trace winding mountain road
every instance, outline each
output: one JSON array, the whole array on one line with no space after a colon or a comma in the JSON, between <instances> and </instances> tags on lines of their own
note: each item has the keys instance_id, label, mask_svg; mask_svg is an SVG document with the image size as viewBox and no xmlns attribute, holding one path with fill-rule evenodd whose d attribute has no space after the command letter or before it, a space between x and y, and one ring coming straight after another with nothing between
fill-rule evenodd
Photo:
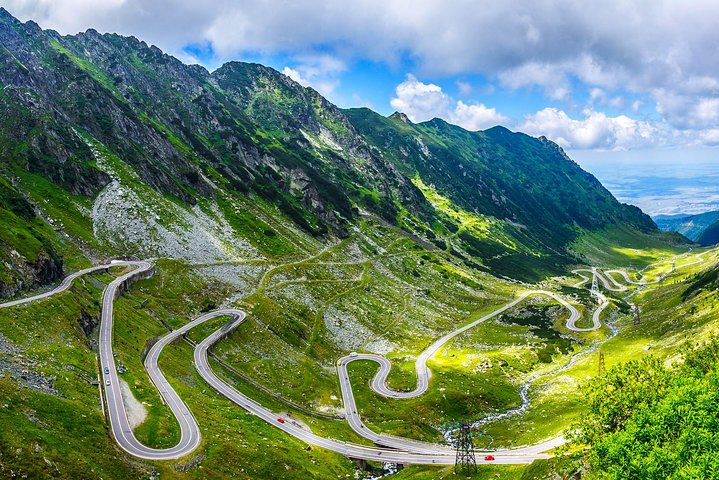
<instances>
[{"instance_id":1,"label":"winding mountain road","mask_svg":"<svg viewBox=\"0 0 719 480\"><path fill-rule=\"evenodd\" d=\"M103 298L100 329L99 353L108 417L113 434L121 447L129 453L140 458L156 460L175 459L185 456L199 446L201 437L198 424L187 407L166 379L157 366L157 357L164 346L188 329L192 322L184 327L171 333L156 343L150 351L145 361L148 374L178 422L181 432L181 438L178 444L166 449L155 449L145 446L135 437L124 406L112 348L113 314L114 301L119 295L119 288L126 281L150 269L150 263L143 261L115 263L110 265L135 266L134 270L118 277L108 284L103 294Z\"/></svg>"},{"instance_id":2,"label":"winding mountain road","mask_svg":"<svg viewBox=\"0 0 719 480\"><path fill-rule=\"evenodd\" d=\"M83 275L113 267L134 267L133 270L118 277L108 284L103 294L99 341L99 356L108 417L113 434L121 448L135 456L146 459L158 460L177 459L190 453L200 445L201 437L198 424L187 407L169 383L157 366L157 359L163 347L183 333L207 319L202 317L169 334L156 343L146 357L145 364L148 374L179 423L181 431L181 438L178 444L167 449L151 449L137 440L130 425L124 405L112 347L113 315L113 304L123 283L136 276L151 269L151 264L146 261L114 261L109 264L92 267L74 273L65 278L56 289L30 297L1 304L0 308L6 308L44 299L67 290L75 279Z\"/></svg>"},{"instance_id":3,"label":"winding mountain road","mask_svg":"<svg viewBox=\"0 0 719 480\"><path fill-rule=\"evenodd\" d=\"M371 387L375 392L385 397L399 399L414 398L427 391L432 373L426 362L455 337L515 306L529 297L536 295L548 296L566 308L570 313L565 326L570 330L580 332L595 330L601 327L599 316L610 303L602 293L594 291L600 303L593 313L591 327L581 328L575 326L581 315L578 309L553 292L538 290L524 292L518 297L484 316L445 335L433 343L419 355L415 363L418 384L414 390L406 392L392 390L387 385L387 378L391 369L391 362L384 357L372 354L352 354L338 359L337 368L348 423L356 433L380 446L365 446L322 437L291 421L279 422L276 414L240 392L214 373L209 363L208 352L213 346L243 322L246 315L241 309L221 309L203 315L158 340L150 350L145 360L145 367L150 378L178 421L182 437L176 446L164 449L153 449L142 444L135 436L130 425L123 401L112 349L113 305L126 281L152 268L148 261L114 261L109 264L84 269L66 277L57 288L41 294L0 304L0 308L6 308L44 299L68 289L75 278L89 273L114 267L135 267L109 283L103 294L100 330L99 352L108 417L114 437L123 450L137 457L154 460L167 460L180 458L193 452L201 443L201 435L197 421L158 367L158 359L164 347L193 328L209 320L222 316L233 317L228 323L214 332L197 345L194 352L195 367L204 380L214 389L239 406L270 424L307 443L334 451L352 458L407 464L453 464L455 452L451 447L373 432L363 423L357 408L347 367L352 361L367 360L379 363L379 370L372 380ZM514 449L493 450L494 463L521 464L551 456L545 452L564 443L564 438L558 437L535 445ZM593 268L573 270L583 279L573 286L578 288L590 280L586 273L596 277L608 291L625 291L627 287L618 283L611 273L619 273L629 284L642 285L659 282L666 274L651 282L633 282L623 270L610 270L603 273ZM704 260L700 257L696 261L682 266L693 265Z\"/></svg>"},{"instance_id":4,"label":"winding mountain road","mask_svg":"<svg viewBox=\"0 0 719 480\"><path fill-rule=\"evenodd\" d=\"M112 266L120 266L125 263L121 261L116 261L110 264L95 266L80 270L64 278L58 286L52 290L29 297L11 301L0 304L0 308L5 308L25 304L53 296L66 290L70 287L73 281L78 278L87 274L102 270L105 270Z\"/></svg>"},{"instance_id":5,"label":"winding mountain road","mask_svg":"<svg viewBox=\"0 0 719 480\"><path fill-rule=\"evenodd\" d=\"M360 445L320 436L288 420L280 423L276 414L242 393L216 375L209 364L208 353L212 346L223 338L244 321L245 313L240 310L230 309L211 313L194 321L194 323L207 320L210 315L231 315L235 318L224 326L214 332L196 346L194 354L195 365L202 378L215 390L239 406L270 424L309 444L328 449L352 458L407 464L453 464L455 459L455 450L441 445L423 444L425 448L418 449L422 442L394 437L401 442L391 448L385 448ZM491 451L496 459L493 463L516 464L526 464L540 458L550 458L549 454L541 453L559 445L563 442L556 439L542 444L522 448Z\"/></svg>"},{"instance_id":6,"label":"winding mountain road","mask_svg":"<svg viewBox=\"0 0 719 480\"><path fill-rule=\"evenodd\" d=\"M435 452L439 450L452 451L449 447L377 433L370 430L362 421L359 415L347 369L348 365L354 361L375 361L380 367L370 384L373 391L387 398L405 399L420 396L427 391L432 373L426 362L455 337L500 314L522 302L530 296L548 296L564 306L571 313L566 323L567 329L580 332L598 329L601 325L598 314L593 317L594 326L587 328L575 327L581 313L572 305L555 293L541 290L526 291L514 300L474 321L441 337L421 353L415 362L415 369L417 377L417 385L414 390L407 392L391 390L387 385L387 379L391 369L391 362L383 356L372 354L353 354L340 358L337 363L337 368L347 421L352 429L360 435L380 445L422 453ZM559 445L564 442L560 438L529 447L537 452L546 451Z\"/></svg>"}]
</instances>

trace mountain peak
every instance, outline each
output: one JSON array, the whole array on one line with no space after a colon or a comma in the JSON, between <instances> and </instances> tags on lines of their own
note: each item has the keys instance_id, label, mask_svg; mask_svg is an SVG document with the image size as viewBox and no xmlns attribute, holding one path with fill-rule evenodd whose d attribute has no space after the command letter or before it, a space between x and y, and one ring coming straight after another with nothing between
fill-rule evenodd
<instances>
[{"instance_id":1,"label":"mountain peak","mask_svg":"<svg viewBox=\"0 0 719 480\"><path fill-rule=\"evenodd\" d=\"M15 27L22 26L26 33L33 35L39 34L43 32L42 28L33 20L29 20L23 23L9 12L8 10L3 7L0 7L0 24L7 26L11 25ZM49 35L55 32L51 30L47 30Z\"/></svg>"},{"instance_id":2,"label":"mountain peak","mask_svg":"<svg viewBox=\"0 0 719 480\"><path fill-rule=\"evenodd\" d=\"M391 119L398 120L408 125L413 125L413 123L405 113L396 111L388 117Z\"/></svg>"},{"instance_id":3,"label":"mountain peak","mask_svg":"<svg viewBox=\"0 0 719 480\"><path fill-rule=\"evenodd\" d=\"M86 36L93 37L97 38L102 36L96 29L92 28L88 28L84 33Z\"/></svg>"},{"instance_id":4,"label":"mountain peak","mask_svg":"<svg viewBox=\"0 0 719 480\"><path fill-rule=\"evenodd\" d=\"M486 129L485 132L494 132L502 134L511 133L515 133L505 127L500 125L496 125L496 126Z\"/></svg>"},{"instance_id":5,"label":"mountain peak","mask_svg":"<svg viewBox=\"0 0 719 480\"><path fill-rule=\"evenodd\" d=\"M452 124L443 119L439 117L435 117L431 119L420 123L428 126L435 128L439 130L443 130L455 128L458 129L465 130L465 129L457 125Z\"/></svg>"},{"instance_id":6,"label":"mountain peak","mask_svg":"<svg viewBox=\"0 0 719 480\"><path fill-rule=\"evenodd\" d=\"M0 22L6 23L8 22L13 23L20 24L21 22L11 14L8 10L3 7L0 6Z\"/></svg>"},{"instance_id":7,"label":"mountain peak","mask_svg":"<svg viewBox=\"0 0 719 480\"><path fill-rule=\"evenodd\" d=\"M25 105L25 96L6 97L16 111L28 111L28 115L52 119L52 124L36 132L39 136L68 139L45 148L43 142L26 140L33 135L31 120L13 123L25 128L8 131L9 143L34 147L23 160L71 192L92 195L98 194L85 179L92 175L87 149L70 148L80 129L138 170L138 175L160 195L170 195L194 206L200 197L208 201L219 184L204 182L202 172L212 168L225 178L232 189L273 203L310 235L346 234L355 214L352 205L393 222L404 209L428 227L445 216L435 210L412 180L417 177L466 210L521 224L526 229L515 239L541 238L540 252L560 251L575 238L576 226L592 231L618 220L648 229L651 221L627 211L576 166L559 161L558 147L544 148L542 141L498 127L477 134L438 118L417 124L399 110L386 117L364 109L342 111L311 88L307 88L273 68L255 63L229 61L210 74L201 67L190 67L157 48L131 38L89 29L85 33L54 38L58 42L29 40L12 20L2 20L3 47L18 60L8 64L14 67L0 73L0 83L42 92L43 105ZM485 267L507 272L512 262L491 259L525 255L493 241L465 235L464 241L492 246L468 247L472 255L487 258ZM535 194L527 185L544 192L567 176L576 181L563 183L563 195L569 202ZM72 159L49 167L45 159ZM3 9L2 17L13 18ZM580 203L583 209L569 208Z\"/></svg>"}]
</instances>

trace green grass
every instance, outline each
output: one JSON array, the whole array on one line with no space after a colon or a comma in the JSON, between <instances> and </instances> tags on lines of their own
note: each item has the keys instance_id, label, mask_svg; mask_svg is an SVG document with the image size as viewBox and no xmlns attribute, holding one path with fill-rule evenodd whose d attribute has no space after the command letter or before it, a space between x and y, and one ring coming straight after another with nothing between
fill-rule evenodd
<instances>
[{"instance_id":1,"label":"green grass","mask_svg":"<svg viewBox=\"0 0 719 480\"><path fill-rule=\"evenodd\" d=\"M5 228L0 230L0 241L8 245L16 245L18 253L28 260L31 264L38 261L39 254L43 251L43 244L42 239L33 234L28 227L27 223L21 220L11 212L4 210L0 210L0 220ZM36 225L42 228L42 224L36 221ZM42 229L47 231L47 227Z\"/></svg>"},{"instance_id":2,"label":"green grass","mask_svg":"<svg viewBox=\"0 0 719 480\"><path fill-rule=\"evenodd\" d=\"M34 211L32 205L21 195L17 189L0 176L0 242L0 259L6 267L0 270L0 283L7 285L14 285L18 281L24 281L22 269L35 266L40 267L42 261L51 259L55 262L64 256L67 260L66 265L71 269L87 265L83 258L81 253L70 240L60 235ZM30 265L23 266L22 262Z\"/></svg>"},{"instance_id":3,"label":"green grass","mask_svg":"<svg viewBox=\"0 0 719 480\"><path fill-rule=\"evenodd\" d=\"M107 432L99 405L98 388L87 384L73 374L64 370L64 364L72 363L90 372L97 371L95 359L75 319L83 309L98 315L100 288L113 277L102 275L97 277L103 283L90 279L81 280L69 291L46 300L21 307L0 310L0 330L5 337L28 349L33 358L56 360L44 363L45 374L58 373L57 388L66 398L59 398L20 387L10 378L0 376L0 390L3 400L0 404L1 468L7 461L12 468L33 478L51 475L66 478L102 477L121 478L145 476L154 468L165 478L180 476L188 478L227 477L242 472L251 478L329 478L354 469L349 461L335 454L317 449L305 450L305 446L243 411L207 387L192 367L192 350L187 344L169 345L161 356L160 366L201 423L204 441L196 455L204 457L199 465L182 474L177 468L191 459L174 462L147 462L135 460L118 451ZM139 356L144 339L165 332L149 311L176 326L190 320L171 313L222 295L222 290L209 289L191 275L182 263L159 261L158 275L148 280L141 281L116 302L115 351L118 357L129 369L122 377L138 387L132 390L136 397L149 403L159 404L159 395L147 381ZM147 423L135 430L140 440L159 447L175 443L174 420L164 408L150 408ZM134 308L154 293L143 309ZM327 435L333 435L332 428L319 429ZM254 392L252 396L266 400Z\"/></svg>"},{"instance_id":4,"label":"green grass","mask_svg":"<svg viewBox=\"0 0 719 480\"><path fill-rule=\"evenodd\" d=\"M569 288L570 278L545 278L568 271L567 243L586 264L627 267L654 279L669 267L670 258L688 246L652 232L646 218L616 202L552 144L499 128L471 133L437 120L416 125L358 109L341 115L312 90L295 88L266 67L233 63L220 70L230 85L206 81L191 73L207 89L188 104L154 70L160 56L131 48L124 65L136 69L124 82L143 75L165 105L151 116L143 113L150 101L129 84L127 101L116 85L122 80L97 66L74 40L48 39L50 50L39 52L48 69L60 65L97 83L93 98L117 98L115 113L137 120L139 130L120 155L77 127L85 142L100 153L95 162L87 150L70 158L79 168L62 170L57 160L30 147L51 131L69 147L73 130L11 103L5 116L7 128L23 127L21 138L2 140L9 157L0 179L0 240L4 265L12 248L31 262L45 255L62 255L69 271L110 255L155 256L164 251L159 226L149 242L121 241L124 232L99 232L91 217L95 199L72 194L38 174L44 162L61 172L102 170L138 198L138 208L125 213L184 233L193 227L196 210L228 234L223 236L207 226L208 240L233 260L225 266L226 284L206 274L212 266L191 266L178 261L158 260L156 276L133 285L116 303L115 352L128 371L121 376L146 406L149 418L135 430L141 441L160 448L177 442L178 427L143 370L142 353L151 341L208 310L233 303L249 311L248 320L216 348L216 354L244 374L306 410L339 414L342 408L335 370L335 359L352 351L385 353L394 366L388 381L394 389L415 387L414 358L435 339L501 306L530 286L487 274L487 270L525 281L544 281L543 287L570 295L585 315L577 326L587 326L593 305L585 290ZM98 369L92 342L80 329L80 319L98 316L102 289L118 272L85 278L66 293L36 304L0 311L0 333L23 350L31 367L55 379L59 397L36 392L4 374L0 378L0 477L9 465L27 476L145 478L155 468L166 478L332 478L352 476L355 468L347 459L320 449L311 449L245 412L208 388L192 367L192 348L181 342L168 346L160 359L161 367L198 419L204 438L199 452L177 462L145 462L127 456L113 444L99 409L98 390L67 369L72 364L92 373ZM381 399L366 385L378 366L355 362L350 369L364 420L378 431L437 441L442 423L459 418L473 419L519 406L521 385L537 376L528 413L485 426L497 446L534 442L559 432L584 409L576 387L598 371L597 352L579 358L569 369L555 373L576 351L607 338L609 329L576 334L565 330L566 313L545 299L534 299L455 338L429 362L434 375L428 393L414 400ZM715 261L716 254L697 266L681 270L695 255L678 257L678 270L661 285L647 288L632 297L642 307L643 325L633 326L622 294L608 294L613 304L603 315L621 328L621 334L601 346L608 365L654 353L671 360L686 336L701 338L716 330L717 275L699 271ZM204 193L174 176L163 163L129 166L124 155L145 158L144 145L132 142L158 134L191 165L189 181L198 166L217 188ZM475 478L540 478L551 473L551 461L526 467L482 466ZM321 435L363 443L345 424L300 411L292 413ZM278 413L292 408L288 403L213 365L226 380ZM349 237L322 251L334 239L309 203L317 196L325 212L349 219ZM263 167L237 168L232 179L222 168L239 166L235 141L256 147ZM221 115L219 132L208 131L195 122L206 101ZM408 230L403 234L363 218L352 221L352 208L369 210ZM60 98L57 107L82 124L87 99ZM445 478L451 470L410 466L395 478ZM376 150L407 177L387 187L374 180L385 175ZM189 333L197 341L227 320L215 319ZM92 123L107 136L117 125L105 114ZM410 230L439 248L429 251L408 239ZM194 147L212 151L220 161L206 166ZM10 284L19 278L12 268L1 268L0 281ZM166 193L167 189L197 198L191 206ZM307 194L295 173L305 174L317 191ZM34 205L53 221L52 226L32 214ZM127 47L123 38L110 36L108 45ZM183 130L160 110L176 113ZM224 88L243 98L231 101ZM321 124L332 138L317 133ZM20 361L2 353L2 361ZM0 98L10 94L0 85Z\"/></svg>"},{"instance_id":5,"label":"green grass","mask_svg":"<svg viewBox=\"0 0 719 480\"><path fill-rule=\"evenodd\" d=\"M681 244L672 245L672 238L668 236L661 236L645 234L629 228L615 225L595 232L585 232L571 245L571 249L580 255L585 260L585 264L595 266L633 268L638 269L643 268L663 258L672 256L687 251L688 245Z\"/></svg>"},{"instance_id":6,"label":"green grass","mask_svg":"<svg viewBox=\"0 0 719 480\"><path fill-rule=\"evenodd\" d=\"M23 191L27 192L34 201L42 210L47 217L59 223L58 227L75 241L86 247L94 250L105 249L108 253L112 251L108 245L99 243L93 234L91 214L93 200L87 197L73 195L62 189L42 175L32 173L22 170L15 171L21 183ZM88 262L82 253L71 241L64 240L63 256L69 268L79 268L88 266Z\"/></svg>"},{"instance_id":7,"label":"green grass","mask_svg":"<svg viewBox=\"0 0 719 480\"><path fill-rule=\"evenodd\" d=\"M522 292L523 286L468 269L445 252L428 253L392 230L365 222L361 231L323 252L316 248L304 257L294 249L282 260L273 256L271 262L258 262L240 304L252 314L232 335L217 346L216 353L234 367L276 393L314 412L339 412L341 408L334 361L351 350L369 351L388 341L393 369L388 383L395 389L415 388L414 357L436 338L493 310ZM455 338L428 363L434 374L427 394L412 400L383 399L367 386L378 365L356 361L349 368L363 421L376 431L431 441L441 440L439 426L456 418L478 418L520 406L519 387L533 375L544 375L530 388L531 406L527 413L483 426L497 447L530 444L558 434L584 410L577 386L597 373L597 352L580 358L571 368L553 375L580 347L605 338L609 330L573 334L565 329L567 312L540 296ZM105 478L119 478L157 469L164 478L219 478L240 473L250 478L334 478L354 472L355 467L342 456L306 446L255 418L209 389L192 367L192 347L182 342L167 347L160 359L161 368L200 423L204 440L198 452L177 462L140 462L115 451L105 432L96 390L59 366L70 362L92 372L97 370L95 358L77 324L81 309L97 316L101 289L113 276L97 274L57 297L16 309L0 310L0 333L28 349L38 358L57 358L58 364L48 363L48 372L58 372L57 387L66 397L47 402L60 416L87 416L84 436L106 435L91 447L70 442L70 447L108 456L93 467ZM201 268L170 260L157 260L155 276L138 282L116 302L115 353L129 371L121 375L148 410L148 420L136 429L136 436L149 445L167 447L178 441L177 425L148 379L140 359L148 340L168 332L160 320L175 328L200 315L200 310L217 308L236 288L198 275ZM677 269L661 286L649 287L632 298L642 306L643 325L634 327L618 294L610 295L615 303L603 316L619 325L621 334L603 345L607 365L653 353L671 358L685 335L704 336L712 329L717 295L698 281L701 269L715 262L715 253L706 254L704 264L681 268L697 257L695 252L677 258ZM241 391L277 412L289 412L323 436L364 443L343 421L333 421L299 411L240 379L213 362L216 372ZM48 395L31 392L6 377L0 387L20 391L14 412L31 409L42 413L43 421L53 426L39 444L44 449L76 427L33 405ZM553 468L546 461L528 467L483 466L474 478L541 478ZM8 456L22 440L36 436L27 415L6 416L0 407L0 418L7 426ZM573 280L563 278L542 287L574 295L585 316L594 308L585 290L561 286ZM395 478L445 478L452 470L416 466L404 470ZM220 317L190 332L196 342L228 320ZM656 275L670 265L669 252L649 250L647 257L667 257L645 274ZM30 471L34 453L23 450L12 463ZM358 345L353 348L338 337L344 329L356 330ZM81 458L70 456L61 476L76 472ZM691 281L698 285L691 299L681 299ZM51 463L67 453L59 447L52 447ZM177 469L198 457L199 464L182 473ZM340 331L333 330L333 320L340 321ZM283 242L295 234L287 229ZM279 377L273 371L293 372ZM118 461L126 466L112 470Z\"/></svg>"},{"instance_id":8,"label":"green grass","mask_svg":"<svg viewBox=\"0 0 719 480\"><path fill-rule=\"evenodd\" d=\"M221 209L226 219L240 237L248 239L252 245L258 248L263 254L275 257L282 257L296 253L295 247L284 237L269 225L256 216L239 206L225 195L220 195L217 199L218 205Z\"/></svg>"},{"instance_id":9,"label":"green grass","mask_svg":"<svg viewBox=\"0 0 719 480\"><path fill-rule=\"evenodd\" d=\"M139 304L133 295L126 295L115 302L115 313L113 350L117 362L121 362L127 369L126 373L119 374L119 378L127 382L134 397L144 405L148 413L147 420L135 430L135 434L141 442L154 448L166 448L176 444L179 440L179 427L169 409L159 397L157 390L148 377L142 362L141 354L147 343L148 339L163 336L169 332L160 323L142 310L137 310L133 307Z\"/></svg>"},{"instance_id":10,"label":"green grass","mask_svg":"<svg viewBox=\"0 0 719 480\"><path fill-rule=\"evenodd\" d=\"M680 347L689 339L698 341L719 330L716 324L716 295L713 290L703 292L689 300L682 300L682 294L687 288L686 279L695 278L696 273L712 265L715 260L716 250L704 255L705 262L684 268L679 266L694 261L698 252L680 255L677 260L677 270L661 284L647 287L640 293L632 296L631 301L641 306L641 325L635 326L629 313L610 307L602 318L603 322L608 319L614 322L621 331L617 336L603 344L600 349L604 354L606 367L651 355L671 361L677 357ZM509 418L490 425L487 430L495 439L498 445L529 444L546 437L559 434L586 409L578 386L598 374L599 354L595 352L581 357L573 366L557 375L550 375L537 382L530 391L532 405L525 416ZM648 272L664 273L670 262L668 258Z\"/></svg>"},{"instance_id":11,"label":"green grass","mask_svg":"<svg viewBox=\"0 0 719 480\"><path fill-rule=\"evenodd\" d=\"M296 262L286 267L274 269L265 277L267 288L249 300L254 304L253 316L218 348L218 354L263 385L308 408L329 411L340 407L333 365L334 360L348 351L332 347L332 334L325 329L324 320L328 309L354 317L373 332L363 344L371 345L373 339L383 339L397 344L396 351L388 354L394 365L389 380L392 388L411 389L415 387L414 357L440 335L491 311L517 293L510 287L484 276L481 281L465 270L435 255L416 255L409 244L398 240L378 261L397 277L392 278L373 267L363 274L369 263L348 262L342 255L356 239L328 251L313 261ZM374 364L352 367L359 405L367 422L379 431L436 441L440 436L436 426L456 417L482 418L486 414L519 406L519 384L534 371L566 361L568 354L579 348L565 333L566 312L560 310L552 324L537 323L539 315L535 312L534 324L519 325L509 321L491 321L477 327L431 361L430 366L435 373L430 391L419 399L399 402L378 397L365 386L378 367ZM459 287L495 291L506 296L480 302L475 296L462 294ZM408 297L398 292L394 278L416 285L414 292ZM318 318L322 334L320 347L309 333L316 330ZM388 243L388 230L366 232ZM484 373L476 370L485 359L494 366ZM274 375L275 370L297 372L288 378ZM582 341L603 333L575 334ZM297 301L308 296L312 307ZM357 285L348 280L367 278ZM371 254L374 248L368 244L363 247ZM287 352L279 358L274 351ZM459 310L446 317L453 308Z\"/></svg>"},{"instance_id":12,"label":"green grass","mask_svg":"<svg viewBox=\"0 0 719 480\"><path fill-rule=\"evenodd\" d=\"M520 243L507 231L512 229L507 223L492 217L466 211L446 197L441 195L434 187L426 185L421 178L417 177L412 181L420 190L434 208L455 222L460 232L464 230L468 231L473 237L501 245L505 250L533 253L529 248Z\"/></svg>"},{"instance_id":13,"label":"green grass","mask_svg":"<svg viewBox=\"0 0 719 480\"><path fill-rule=\"evenodd\" d=\"M478 465L476 472L467 476L463 474L455 474L454 466L444 467L409 466L389 478L396 480L431 480L465 478L469 478L473 480L486 480L499 478L506 480L538 480L551 477L553 471L548 461L537 461L528 466L522 465Z\"/></svg>"},{"instance_id":14,"label":"green grass","mask_svg":"<svg viewBox=\"0 0 719 480\"><path fill-rule=\"evenodd\" d=\"M497 409L518 407L519 397L516 387L509 385L501 372L492 371L479 375L470 375L458 369L440 368L433 362L431 366L433 375L429 390L423 395L414 399L397 399L380 397L367 386L379 367L373 362L353 362L348 368L351 378L359 412L366 424L375 431L421 440L437 442L442 440L440 428L446 423L459 418L479 418ZM414 371L404 373L414 376Z\"/></svg>"},{"instance_id":15,"label":"green grass","mask_svg":"<svg viewBox=\"0 0 719 480\"><path fill-rule=\"evenodd\" d=\"M17 307L0 310L0 331L5 338L23 350L22 356L35 362L34 371L40 370L46 377L55 377L55 387L62 396L48 395L18 384L16 379L0 372L0 471L7 473L9 468L29 478L55 477L70 478L100 477L109 478L124 478L144 475L147 470L135 462L129 462L116 453L116 446L107 433L100 405L98 387L88 384L66 367L73 364L94 375L98 370L95 355L89 348L89 340L81 330L78 321L83 311L97 319L99 315L99 298L103 284L111 278L105 274L79 280L67 291L48 299ZM3 357L11 362L23 359Z\"/></svg>"},{"instance_id":16,"label":"green grass","mask_svg":"<svg viewBox=\"0 0 719 480\"><path fill-rule=\"evenodd\" d=\"M8 378L0 376L0 397L2 401L0 408L0 471L4 477L12 471L19 477L32 478L49 478L53 477L68 478L137 478L147 474L147 469L132 462L128 462L116 453L114 442L109 437L105 428L103 415L98 408L89 409L84 402L72 399L55 397L23 388ZM91 389L97 397L97 388ZM92 394L86 391L84 397L88 397Z\"/></svg>"},{"instance_id":17,"label":"green grass","mask_svg":"<svg viewBox=\"0 0 719 480\"><path fill-rule=\"evenodd\" d=\"M318 449L305 450L305 444L287 435L238 407L206 386L195 370L186 368L192 361L192 349L186 344L170 345L167 351L161 356L160 365L181 397L185 400L201 426L203 442L197 454L206 454L201 466L192 469L183 476L187 478L204 478L208 475L219 478L241 474L251 478L331 478L352 469L348 460L336 454ZM179 475L167 462L156 462L164 477Z\"/></svg>"}]
</instances>

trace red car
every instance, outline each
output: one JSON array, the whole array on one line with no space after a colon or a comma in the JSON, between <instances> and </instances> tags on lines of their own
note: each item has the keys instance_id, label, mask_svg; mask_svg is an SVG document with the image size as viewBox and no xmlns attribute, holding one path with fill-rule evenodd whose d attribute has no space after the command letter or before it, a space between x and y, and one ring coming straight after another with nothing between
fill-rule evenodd
<instances>
[{"instance_id":1,"label":"red car","mask_svg":"<svg viewBox=\"0 0 719 480\"><path fill-rule=\"evenodd\" d=\"M486 455L484 458L485 461L494 461L495 459L496 458L492 455Z\"/></svg>"},{"instance_id":2,"label":"red car","mask_svg":"<svg viewBox=\"0 0 719 480\"><path fill-rule=\"evenodd\" d=\"M285 423L285 422L284 418L280 417L278 417L277 420L279 423Z\"/></svg>"}]
</instances>

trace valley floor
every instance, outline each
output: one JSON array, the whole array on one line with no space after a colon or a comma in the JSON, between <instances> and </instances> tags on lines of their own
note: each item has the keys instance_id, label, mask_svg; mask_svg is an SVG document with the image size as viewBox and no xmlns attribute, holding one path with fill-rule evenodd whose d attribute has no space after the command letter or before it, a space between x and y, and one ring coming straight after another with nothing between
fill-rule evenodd
<instances>
[{"instance_id":1,"label":"valley floor","mask_svg":"<svg viewBox=\"0 0 719 480\"><path fill-rule=\"evenodd\" d=\"M141 360L153 342L206 310L233 306L249 312L246 321L215 347L211 366L225 382L274 413L323 437L372 446L347 425L335 367L336 359L354 350L387 357L392 365L387 381L391 390L410 391L416 387L415 358L439 337L496 310L531 287L491 277L452 262L441 254L418 249L409 239L368 221L362 231L313 255L277 262L264 259L194 265L172 260L157 260L153 277L139 281L115 302L114 351L119 375L145 411L145 420L133 431L140 442L153 448L169 448L179 441L179 426L148 377ZM577 331L567 328L568 314L551 298L539 295L481 322L442 345L426 364L433 374L426 394L402 400L380 396L368 385L377 370L376 363L358 360L348 365L359 419L374 432L434 443L441 442L452 420L472 419L481 433L476 447L495 449L528 445L560 435L583 410L578 385L596 374L601 351L606 366L650 354L671 360L689 334L697 340L713 331L714 292L699 291L688 300L681 297L690 279L717 261L715 250L684 253L655 252L641 273L650 281L672 271L659 282L615 292L603 290L609 304L598 330ZM219 476L241 472L254 479L270 476L331 478L357 469L344 457L290 438L256 416L248 414L208 387L192 366L192 345L181 342L166 346L158 365L199 423L202 435L200 447L186 458L169 462L137 460L118 450L106 427L97 387L91 383L98 375L95 334L102 288L120 273L113 270L78 279L68 290L47 299L0 310L0 363L5 402L1 409L0 471L87 476L122 477L158 472L166 478ZM596 301L579 277L548 279L540 288L558 292L579 310L578 328L589 328ZM398 472L394 478L437 478L452 470L415 466ZM521 477L540 468L499 466L481 467L478 479L496 473ZM218 318L187 332L188 340L197 343L228 321ZM629 302L640 305L641 325L633 323ZM638 281L640 275L628 272L629 280Z\"/></svg>"}]
</instances>

